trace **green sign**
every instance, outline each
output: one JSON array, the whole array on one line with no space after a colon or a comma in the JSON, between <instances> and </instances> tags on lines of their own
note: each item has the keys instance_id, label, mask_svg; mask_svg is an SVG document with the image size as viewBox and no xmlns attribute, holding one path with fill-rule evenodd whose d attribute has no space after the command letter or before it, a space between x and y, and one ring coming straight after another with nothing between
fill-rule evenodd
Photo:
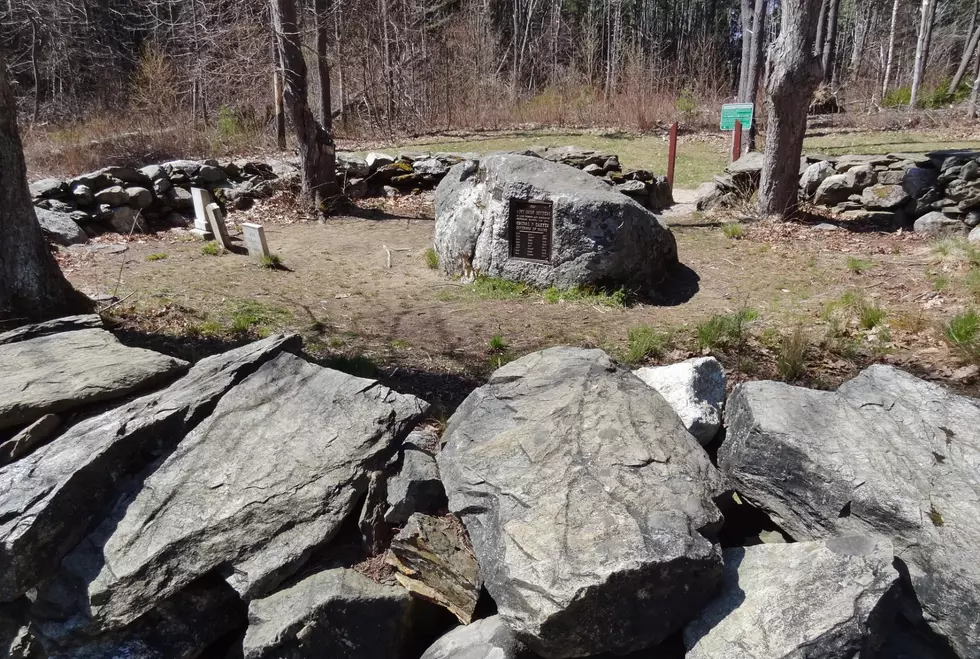
<instances>
[{"instance_id":1,"label":"green sign","mask_svg":"<svg viewBox=\"0 0 980 659\"><path fill-rule=\"evenodd\" d=\"M751 126L753 121L754 105L750 103L741 103L737 104L723 104L720 125L720 130L725 131L733 131L735 128L735 121L740 121L744 130L748 130Z\"/></svg>"}]
</instances>

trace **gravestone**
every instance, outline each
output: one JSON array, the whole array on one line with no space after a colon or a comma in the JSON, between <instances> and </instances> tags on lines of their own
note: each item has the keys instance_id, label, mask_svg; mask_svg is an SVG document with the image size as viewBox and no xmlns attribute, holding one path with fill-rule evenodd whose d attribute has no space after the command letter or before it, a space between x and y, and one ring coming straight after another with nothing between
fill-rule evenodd
<instances>
[{"instance_id":1,"label":"gravestone","mask_svg":"<svg viewBox=\"0 0 980 659\"><path fill-rule=\"evenodd\" d=\"M267 244L263 226L258 224L250 223L242 223L241 226L246 247L250 256L261 258L270 256L270 252Z\"/></svg>"},{"instance_id":2,"label":"gravestone","mask_svg":"<svg viewBox=\"0 0 980 659\"><path fill-rule=\"evenodd\" d=\"M650 294L677 263L677 249L673 235L655 214L595 177L576 168L535 157L510 154L495 154L479 160L467 160L453 167L437 188L435 246L443 273L468 279L481 275L528 283L537 287L622 286Z\"/></svg>"},{"instance_id":3,"label":"gravestone","mask_svg":"<svg viewBox=\"0 0 980 659\"><path fill-rule=\"evenodd\" d=\"M206 207L206 211L209 226L219 247L223 250L229 250L230 239L220 206L216 203L211 203Z\"/></svg>"},{"instance_id":4,"label":"gravestone","mask_svg":"<svg viewBox=\"0 0 980 659\"><path fill-rule=\"evenodd\" d=\"M209 191L205 189L192 187L191 192L195 215L194 228L190 231L202 239L211 239L212 233L207 213L207 206L215 202L214 198Z\"/></svg>"}]
</instances>

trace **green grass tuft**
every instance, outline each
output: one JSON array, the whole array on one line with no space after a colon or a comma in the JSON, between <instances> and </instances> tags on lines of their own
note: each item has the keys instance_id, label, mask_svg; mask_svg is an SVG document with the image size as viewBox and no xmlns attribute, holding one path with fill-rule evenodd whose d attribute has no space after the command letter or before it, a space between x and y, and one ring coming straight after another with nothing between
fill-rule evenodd
<instances>
[{"instance_id":1,"label":"green grass tuft","mask_svg":"<svg viewBox=\"0 0 980 659\"><path fill-rule=\"evenodd\" d=\"M621 360L628 365L638 365L649 359L662 359L673 346L674 341L672 333L668 331L659 331L649 326L644 325L631 328L627 331L628 346Z\"/></svg>"},{"instance_id":2,"label":"green grass tuft","mask_svg":"<svg viewBox=\"0 0 980 659\"><path fill-rule=\"evenodd\" d=\"M780 376L785 382L797 382L807 373L807 366L806 359L810 344L809 338L801 325L797 325L791 334L783 338L780 345L777 361L777 369Z\"/></svg>"},{"instance_id":3,"label":"green grass tuft","mask_svg":"<svg viewBox=\"0 0 980 659\"><path fill-rule=\"evenodd\" d=\"M737 222L729 222L731 223L726 223L722 226L722 230L725 236L730 239L737 240L743 238L746 232L744 226Z\"/></svg>"},{"instance_id":4,"label":"green grass tuft","mask_svg":"<svg viewBox=\"0 0 980 659\"><path fill-rule=\"evenodd\" d=\"M276 269L274 270L282 269L283 265L281 257L276 254L270 254L261 256L261 266L267 269Z\"/></svg>"},{"instance_id":5,"label":"green grass tuft","mask_svg":"<svg viewBox=\"0 0 980 659\"><path fill-rule=\"evenodd\" d=\"M164 260L168 258L168 254L164 253L154 253L147 256L146 260L151 262L156 261Z\"/></svg>"},{"instance_id":6,"label":"green grass tuft","mask_svg":"<svg viewBox=\"0 0 980 659\"><path fill-rule=\"evenodd\" d=\"M212 241L207 241L202 247L201 251L203 255L212 256L218 256L223 252L216 242Z\"/></svg>"},{"instance_id":7,"label":"green grass tuft","mask_svg":"<svg viewBox=\"0 0 980 659\"><path fill-rule=\"evenodd\" d=\"M974 310L970 310L950 318L943 326L943 336L947 343L967 359L980 364L980 315Z\"/></svg>"},{"instance_id":8,"label":"green grass tuft","mask_svg":"<svg viewBox=\"0 0 980 659\"><path fill-rule=\"evenodd\" d=\"M871 261L864 260L851 256L849 256L846 263L848 270L855 274L861 274L871 269L874 265Z\"/></svg>"},{"instance_id":9,"label":"green grass tuft","mask_svg":"<svg viewBox=\"0 0 980 659\"><path fill-rule=\"evenodd\" d=\"M430 247L425 251L425 258L428 268L435 270L439 268L439 258L438 254L434 248Z\"/></svg>"},{"instance_id":10,"label":"green grass tuft","mask_svg":"<svg viewBox=\"0 0 980 659\"><path fill-rule=\"evenodd\" d=\"M695 330L698 347L710 350L725 350L742 347L747 339L748 325L758 318L758 311L746 308L729 315L716 315L698 324Z\"/></svg>"}]
</instances>

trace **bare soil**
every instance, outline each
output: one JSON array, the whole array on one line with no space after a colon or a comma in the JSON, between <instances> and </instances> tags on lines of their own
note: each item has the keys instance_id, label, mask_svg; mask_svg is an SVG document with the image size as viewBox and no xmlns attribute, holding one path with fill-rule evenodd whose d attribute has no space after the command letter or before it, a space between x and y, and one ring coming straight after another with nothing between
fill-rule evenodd
<instances>
[{"instance_id":1,"label":"bare soil","mask_svg":"<svg viewBox=\"0 0 980 659\"><path fill-rule=\"evenodd\" d=\"M122 254L102 249L64 250L59 257L71 282L88 293L115 294L118 301L109 311L133 340L193 359L270 331L286 329L302 332L311 356L375 375L438 403L438 415L446 414L502 360L554 345L594 346L625 356L631 328L649 326L672 334L663 362L709 352L697 343L697 326L713 316L750 308L759 312L739 346L713 350L728 367L733 382L746 378L780 377L779 357L792 330L800 325L807 340L805 372L794 379L812 386L835 386L872 361L886 361L977 394L976 373L943 343L938 327L946 317L969 306L970 300L950 290L938 292L930 275L952 267L936 258L932 244L913 234L875 232L866 227L825 231L804 223L746 223L742 238L727 237L718 221L707 221L684 205L668 215L685 269L669 286L675 286L671 303L639 301L620 308L597 302L548 302L540 294L496 300L429 267L425 258L435 230L430 198L420 197L378 202L324 223L306 221L287 205L274 200L230 217L234 222L259 221L265 224L270 248L282 258L283 270L266 269L243 254L204 255L201 244L181 229L130 239L108 235L94 243L127 242ZM861 329L859 317L847 318L832 341L826 309L848 291L883 308L888 315L876 330Z\"/></svg>"}]
</instances>

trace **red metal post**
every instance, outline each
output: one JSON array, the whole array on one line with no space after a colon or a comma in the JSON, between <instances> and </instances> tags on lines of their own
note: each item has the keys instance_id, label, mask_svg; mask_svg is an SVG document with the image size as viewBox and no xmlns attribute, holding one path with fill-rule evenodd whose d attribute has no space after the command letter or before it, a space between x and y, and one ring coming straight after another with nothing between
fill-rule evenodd
<instances>
[{"instance_id":1,"label":"red metal post","mask_svg":"<svg viewBox=\"0 0 980 659\"><path fill-rule=\"evenodd\" d=\"M674 122L670 128L669 139L669 149L667 177L671 192L673 189L677 147L678 123Z\"/></svg>"},{"instance_id":2,"label":"red metal post","mask_svg":"<svg viewBox=\"0 0 980 659\"><path fill-rule=\"evenodd\" d=\"M736 161L741 157L742 143L742 134L743 128L740 120L736 119L734 129L733 138L732 161Z\"/></svg>"}]
</instances>

